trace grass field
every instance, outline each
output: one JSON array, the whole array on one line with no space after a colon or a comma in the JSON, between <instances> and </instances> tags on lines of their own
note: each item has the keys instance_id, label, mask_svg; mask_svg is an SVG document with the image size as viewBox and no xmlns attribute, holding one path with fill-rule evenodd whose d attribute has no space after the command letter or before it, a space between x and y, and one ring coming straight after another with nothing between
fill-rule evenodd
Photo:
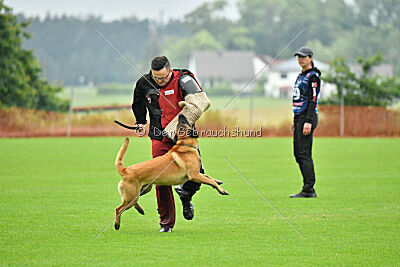
<instances>
[{"instance_id":1,"label":"grass field","mask_svg":"<svg viewBox=\"0 0 400 267\"><path fill-rule=\"evenodd\" d=\"M74 96L73 107L90 106L95 106L119 104L131 104L132 100L132 95L123 95L119 94L111 95L105 95L97 94L97 89L88 87L75 87ZM243 96L242 94L235 98L235 100L230 102L235 95L229 96L210 96L212 103L212 108L217 109L224 109L225 105L229 103L228 107L231 109L240 108L248 108L250 104L250 96ZM264 97L256 96L254 98L254 108L262 108L266 106L273 107L279 107L288 105L289 102L289 106L291 99L268 98ZM66 87L60 96L63 98L69 99L71 94L71 87ZM132 94L133 92L133 86L132 88Z\"/></svg>"},{"instance_id":2,"label":"grass field","mask_svg":"<svg viewBox=\"0 0 400 267\"><path fill-rule=\"evenodd\" d=\"M73 104L74 107L99 106L108 105L122 105L131 104L132 100L132 95L123 95L119 94L111 95L101 95L97 94L97 89L88 87L75 87L74 93ZM60 96L63 98L70 99L71 95L71 87L67 87ZM133 87L132 90L133 93Z\"/></svg>"},{"instance_id":3,"label":"grass field","mask_svg":"<svg viewBox=\"0 0 400 267\"><path fill-rule=\"evenodd\" d=\"M99 95L96 88L84 87L75 87L73 107L111 105L122 105L131 104L132 99L132 95L122 95L118 94L112 95ZM291 98L284 99L280 98L271 98L256 96L254 98L254 106L255 110L267 107L276 108L287 107L291 108ZM229 110L242 109L249 109L250 101L250 96L241 94L232 101L231 101L227 107ZM212 103L212 109L223 109L234 96L234 95L230 96L210 96ZM63 98L70 99L71 93L71 87L66 87L60 95ZM400 109L400 101L396 101L391 108ZM133 86L132 91L133 93Z\"/></svg>"},{"instance_id":4,"label":"grass field","mask_svg":"<svg viewBox=\"0 0 400 267\"><path fill-rule=\"evenodd\" d=\"M317 199L289 199L289 194L298 192L301 184L300 175L292 155L291 138L253 139L201 139L200 144L205 168L208 174L224 181L223 187L230 192L230 196L221 196L213 189L204 185L194 198L195 214L193 221L184 221L181 204L177 202L177 223L172 233L159 233L158 217L154 190L139 200L147 215L142 216L132 209L123 214L121 229L115 232L112 225L95 240L95 236L115 217L115 209L120 203L117 185L120 179L113 165L116 153L124 138L78 138L0 139L0 265L93 265L134 266L157 265L161 266L192 265L307 265L399 265L400 221L400 139L338 139L316 138L314 153L317 177ZM126 165L151 158L149 139L133 138L125 160ZM304 235L304 240L225 162L224 157L228 159Z\"/></svg>"},{"instance_id":5,"label":"grass field","mask_svg":"<svg viewBox=\"0 0 400 267\"><path fill-rule=\"evenodd\" d=\"M284 123L288 124L288 121L292 118L291 99L276 99L257 96L254 97L253 126L257 125L268 126L278 126ZM250 96L240 96L231 101L234 95L230 96L210 96L212 104L210 108L212 110L220 110L223 116L227 116L236 120L240 126L247 127L249 126L250 114ZM132 101L132 95L98 95L96 88L77 87L74 92L74 97L73 106L76 107L98 106L109 105L130 105ZM66 88L61 96L64 98L70 98L70 92L71 88ZM229 106L225 107L229 102Z\"/></svg>"}]
</instances>

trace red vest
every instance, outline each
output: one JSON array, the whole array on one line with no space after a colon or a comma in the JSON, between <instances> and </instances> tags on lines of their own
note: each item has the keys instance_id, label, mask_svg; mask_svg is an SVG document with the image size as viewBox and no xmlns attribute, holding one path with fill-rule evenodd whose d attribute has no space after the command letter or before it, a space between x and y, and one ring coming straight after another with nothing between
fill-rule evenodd
<instances>
[{"instance_id":1,"label":"red vest","mask_svg":"<svg viewBox=\"0 0 400 267\"><path fill-rule=\"evenodd\" d=\"M178 115L182 108L178 106L179 102L184 100L182 92L179 88L179 84L180 72L173 69L173 76L169 82L165 87L160 88L159 104L162 111L161 124L164 129L172 120L174 118Z\"/></svg>"}]
</instances>

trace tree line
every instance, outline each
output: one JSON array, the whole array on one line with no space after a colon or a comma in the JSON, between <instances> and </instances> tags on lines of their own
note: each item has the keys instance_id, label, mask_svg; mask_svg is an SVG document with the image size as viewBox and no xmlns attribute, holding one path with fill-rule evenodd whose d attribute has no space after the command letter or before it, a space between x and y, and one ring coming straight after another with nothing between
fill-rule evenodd
<instances>
[{"instance_id":1,"label":"tree line","mask_svg":"<svg viewBox=\"0 0 400 267\"><path fill-rule=\"evenodd\" d=\"M376 77L372 80L362 81L368 78L368 66L382 62L394 64L396 74L400 74L400 53L398 45L400 41L400 2L391 0L364 1L360 0L347 1L343 0L331 1L315 0L305 1L285 0L242 0L237 3L240 15L239 20L230 20L220 15L228 3L224 0L204 3L189 13L181 20L171 20L164 24L151 20L132 17L110 22L103 22L100 17L92 16L85 18L79 18L68 16L48 16L44 19L28 18L21 14L16 15L0 1L0 33L2 40L0 47L1 60L0 89L1 99L0 106L14 105L53 110L65 110L67 102L57 100L57 93L62 90L61 85L77 85L81 76L97 85L104 83L132 83L141 75L109 45L94 28L98 29L117 45L121 52L143 73L148 72L150 59L156 55L165 54L170 58L174 67L188 67L189 57L192 51L206 49L240 49L252 50L259 54L289 58L295 50L304 45L312 47L318 59L332 63L333 68L346 79L338 80L335 75L328 75L327 79L341 86L346 85L351 87L337 93L360 95L362 89L374 90L379 87L390 87L390 92L398 92L399 78L394 78L388 82ZM346 63L358 61L363 65L364 72L360 79L348 71ZM375 105L374 101L366 102L355 96L355 103ZM282 49L302 30L302 34L281 53ZM384 104L389 103L393 96L384 96ZM60 84L52 87L45 79ZM369 94L374 97L382 94ZM370 84L376 82L378 87ZM370 58L378 54L377 58Z\"/></svg>"},{"instance_id":2,"label":"tree line","mask_svg":"<svg viewBox=\"0 0 400 267\"><path fill-rule=\"evenodd\" d=\"M107 82L133 82L139 75L93 28L98 27L144 72L148 72L150 59L155 55L164 54L170 57L173 64L178 67L187 67L190 54L193 50L210 49L250 49L259 54L267 54L274 57L302 30L306 29L291 45L280 54L281 59L291 57L294 51L305 44L313 48L318 59L328 62L338 57L343 57L349 62L356 62L357 58L372 56L380 51L385 62L394 64L396 73L400 75L400 50L398 44L400 40L400 2L389 0L365 1L361 0L347 1L342 0L332 1L311 0L307 1L285 0L243 0L238 2L240 19L233 21L219 15L228 3L222 0L202 4L180 20L171 20L164 25L155 21L133 17L111 22L102 22L100 17L93 16L83 19L65 16L57 17L48 16L43 20L36 18L29 18L19 15L19 21L30 20L32 37L24 42L24 47L34 50L44 70L44 76L53 81L61 81L68 85L78 84L78 77L83 75L96 84Z\"/></svg>"},{"instance_id":3,"label":"tree line","mask_svg":"<svg viewBox=\"0 0 400 267\"><path fill-rule=\"evenodd\" d=\"M0 0L0 89L0 109L13 106L51 111L66 111L69 105L69 101L61 99L57 96L63 88L57 85L52 85L42 77L40 75L41 68L32 51L28 50L22 48L23 39L31 36L25 29L30 25L26 22L19 23L16 17L12 13L11 9L3 4L3 0Z\"/></svg>"}]
</instances>

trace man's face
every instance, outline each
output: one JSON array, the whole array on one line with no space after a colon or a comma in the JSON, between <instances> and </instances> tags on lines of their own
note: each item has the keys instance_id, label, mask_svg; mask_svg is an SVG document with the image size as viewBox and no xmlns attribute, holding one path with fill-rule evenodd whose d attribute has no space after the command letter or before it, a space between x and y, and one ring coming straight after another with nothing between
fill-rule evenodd
<instances>
[{"instance_id":1,"label":"man's face","mask_svg":"<svg viewBox=\"0 0 400 267\"><path fill-rule=\"evenodd\" d=\"M152 76L152 77L157 84L161 87L165 86L170 80L171 78L171 70L170 70L165 67L162 69L157 71L155 70L151 70Z\"/></svg>"},{"instance_id":2,"label":"man's face","mask_svg":"<svg viewBox=\"0 0 400 267\"><path fill-rule=\"evenodd\" d=\"M299 65L303 68L310 66L311 66L311 64L312 58L309 56L303 57L305 56L298 55L298 61Z\"/></svg>"}]
</instances>

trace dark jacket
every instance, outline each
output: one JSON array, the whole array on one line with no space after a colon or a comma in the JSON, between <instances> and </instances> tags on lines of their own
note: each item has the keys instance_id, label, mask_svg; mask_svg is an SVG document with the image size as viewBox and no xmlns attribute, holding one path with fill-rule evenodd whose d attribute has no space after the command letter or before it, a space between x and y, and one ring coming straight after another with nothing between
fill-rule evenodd
<instances>
[{"instance_id":1,"label":"dark jacket","mask_svg":"<svg viewBox=\"0 0 400 267\"><path fill-rule=\"evenodd\" d=\"M151 76L151 72L142 76L137 82L134 91L133 97L132 110L136 119L137 124L147 124L146 115L149 110L150 123L149 134L148 134L150 138L158 140L164 139L162 134L163 128L161 123L161 119L162 111L159 105L159 98L160 96L158 91L161 89L153 79ZM192 73L186 69L178 70L173 69L176 71L179 71L181 76L183 74L188 74L194 77ZM187 94L181 88L183 97Z\"/></svg>"},{"instance_id":2,"label":"dark jacket","mask_svg":"<svg viewBox=\"0 0 400 267\"><path fill-rule=\"evenodd\" d=\"M300 115L306 117L305 121L311 123L314 118L318 114L317 109L318 100L319 100L321 80L320 79L321 72L316 68L314 67L299 74L299 75L296 81L295 90L298 86L297 94L297 98L295 94L293 96L293 101L294 109L297 108L297 112L295 113L295 117ZM303 86L303 81L305 83Z\"/></svg>"}]
</instances>

